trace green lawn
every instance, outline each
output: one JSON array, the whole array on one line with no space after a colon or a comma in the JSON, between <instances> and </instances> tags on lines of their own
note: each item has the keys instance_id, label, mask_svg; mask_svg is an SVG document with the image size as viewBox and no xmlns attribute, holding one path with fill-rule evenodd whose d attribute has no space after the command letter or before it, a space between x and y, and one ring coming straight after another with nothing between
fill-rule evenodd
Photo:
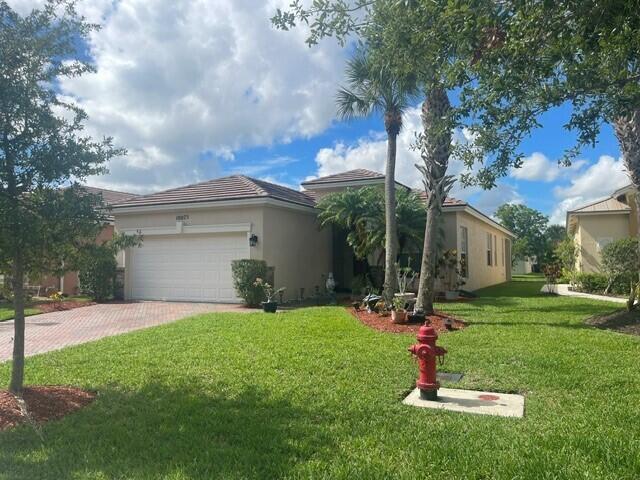
<instances>
[{"instance_id":1,"label":"green lawn","mask_svg":"<svg viewBox=\"0 0 640 480\"><path fill-rule=\"evenodd\" d=\"M12 319L14 318L14 312L13 305L10 303L0 301L0 322ZM40 310L33 308L25 308L25 315L29 316L39 314Z\"/></svg>"},{"instance_id":2,"label":"green lawn","mask_svg":"<svg viewBox=\"0 0 640 480\"><path fill-rule=\"evenodd\" d=\"M311 308L278 314L224 314L206 315L29 359L26 378L30 384L75 384L100 391L93 405L35 432L26 426L0 434L0 479L90 479L330 478L539 479L543 478L636 479L640 476L640 338L584 327L582 321L589 315L610 310L617 306L575 298L540 296L541 279L529 276L507 285L487 289L473 302L441 306L472 322L466 331L442 335L442 344L450 350L444 370L465 372L462 387L526 394L525 419L508 419L411 408L401 405L401 399L413 386L417 368L406 351L414 337L381 333L364 327L341 308ZM9 365L0 365L0 383L8 383Z\"/></svg>"}]
</instances>

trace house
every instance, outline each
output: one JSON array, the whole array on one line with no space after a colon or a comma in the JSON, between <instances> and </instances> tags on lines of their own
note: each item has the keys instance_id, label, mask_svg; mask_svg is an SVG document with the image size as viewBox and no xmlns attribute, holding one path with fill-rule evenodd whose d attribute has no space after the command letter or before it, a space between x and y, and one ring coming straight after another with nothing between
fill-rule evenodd
<instances>
[{"instance_id":1,"label":"house","mask_svg":"<svg viewBox=\"0 0 640 480\"><path fill-rule=\"evenodd\" d=\"M67 295L76 295L80 292L78 271L66 272L62 277L45 276L38 281L41 294L45 294L51 291L59 291ZM109 207L114 204L135 197L135 194L127 193L87 186L83 186L84 190L91 194L97 195L101 195L105 206ZM114 223L113 218L110 214L107 219L107 223L97 237L95 242L100 244L112 238L114 233ZM118 255L118 266L124 267L124 254Z\"/></svg>"},{"instance_id":2,"label":"house","mask_svg":"<svg viewBox=\"0 0 640 480\"><path fill-rule=\"evenodd\" d=\"M113 205L116 231L143 234L143 246L129 249L125 253L125 297L129 299L151 299L191 301L238 302L232 283L231 260L244 258L263 259L274 269L274 285L288 287L284 297L290 299L311 296L324 285L328 272L334 272L338 285L348 285L355 272L353 252L330 228L320 229L317 220L316 202L326 194L367 185L384 185L384 175L360 169L304 182L300 191L242 175L235 175L128 199ZM466 265L466 289L475 289L509 280L511 263L510 247L513 236L509 231L465 202L448 198L444 206L445 249L455 248Z\"/></svg>"},{"instance_id":3,"label":"house","mask_svg":"<svg viewBox=\"0 0 640 480\"><path fill-rule=\"evenodd\" d=\"M631 184L616 191L609 197L567 212L566 225L568 235L574 239L577 249L576 270L583 272L598 272L600 268L600 251L608 244L622 238L633 236L637 234L637 222L635 192Z\"/></svg>"}]
</instances>

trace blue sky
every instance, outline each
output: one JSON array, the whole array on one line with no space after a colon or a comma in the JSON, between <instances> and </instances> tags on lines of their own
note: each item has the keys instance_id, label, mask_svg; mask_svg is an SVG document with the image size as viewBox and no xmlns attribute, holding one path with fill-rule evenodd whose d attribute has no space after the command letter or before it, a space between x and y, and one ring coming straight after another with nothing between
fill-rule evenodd
<instances>
[{"instance_id":1,"label":"blue sky","mask_svg":"<svg viewBox=\"0 0 640 480\"><path fill-rule=\"evenodd\" d=\"M335 120L334 96L342 77L347 51L329 40L310 50L304 43L306 32L300 29L288 32L274 31L269 20L276 8L288 6L290 0L210 0L206 1L130 0L79 0L78 8L89 20L102 24L102 29L92 35L86 49L94 60L97 72L77 79L66 79L60 82L61 92L81 105L89 115L87 132L96 137L113 136L117 145L127 148L128 156L111 160L109 174L87 180L94 186L141 193L165 189L233 173L243 173L298 188L304 179L354 168L384 169L385 141L380 118L375 117L347 123ZM563 222L566 210L608 195L628 182L621 166L618 147L610 128L605 125L596 148L585 150L571 169L558 167L556 161L573 143L574 137L562 128L569 112L566 107L547 113L541 120L543 127L523 143L522 150L528 157L522 170L509 173L491 192L455 187L452 195L469 201L490 215L502 202L520 202L541 210L558 223ZM418 158L410 148L415 131L420 129L418 108L408 111L399 141L397 179L414 187L421 183L414 165ZM9 4L24 14L43 0L9 0ZM455 159L449 170L458 175L463 167ZM465 132L455 132L458 139L464 140Z\"/></svg>"}]
</instances>

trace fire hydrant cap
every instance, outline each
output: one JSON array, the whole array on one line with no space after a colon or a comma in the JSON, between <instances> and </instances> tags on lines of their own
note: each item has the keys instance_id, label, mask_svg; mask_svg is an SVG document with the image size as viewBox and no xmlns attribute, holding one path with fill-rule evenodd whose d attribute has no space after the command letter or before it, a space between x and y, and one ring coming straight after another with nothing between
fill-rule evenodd
<instances>
[{"instance_id":1,"label":"fire hydrant cap","mask_svg":"<svg viewBox=\"0 0 640 480\"><path fill-rule=\"evenodd\" d=\"M419 329L417 337L419 340L423 338L425 339L430 338L438 339L438 336L434 327L430 325L422 325Z\"/></svg>"}]
</instances>

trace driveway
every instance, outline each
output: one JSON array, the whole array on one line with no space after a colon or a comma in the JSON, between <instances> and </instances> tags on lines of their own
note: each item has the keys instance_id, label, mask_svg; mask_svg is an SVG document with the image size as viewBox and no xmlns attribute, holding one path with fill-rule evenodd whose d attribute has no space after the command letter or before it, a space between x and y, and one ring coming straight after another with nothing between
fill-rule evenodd
<instances>
[{"instance_id":1,"label":"driveway","mask_svg":"<svg viewBox=\"0 0 640 480\"><path fill-rule=\"evenodd\" d=\"M26 343L25 348L27 356L46 352L136 330L164 324L197 314L215 312L248 312L252 311L237 305L197 303L149 302L126 302L101 304L65 311L42 314L26 318ZM0 322L0 362L12 359L14 321Z\"/></svg>"}]
</instances>

